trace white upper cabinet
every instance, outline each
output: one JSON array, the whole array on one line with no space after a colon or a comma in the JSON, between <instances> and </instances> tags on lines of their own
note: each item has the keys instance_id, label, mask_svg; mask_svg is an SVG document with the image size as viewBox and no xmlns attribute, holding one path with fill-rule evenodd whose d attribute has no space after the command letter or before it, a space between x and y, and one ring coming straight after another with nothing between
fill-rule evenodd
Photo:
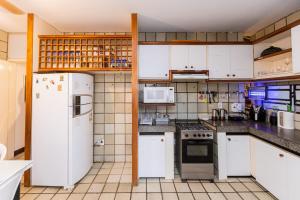
<instances>
[{"instance_id":1,"label":"white upper cabinet","mask_svg":"<svg viewBox=\"0 0 300 200\"><path fill-rule=\"evenodd\" d=\"M139 66L139 79L168 79L169 77L169 46L167 45L139 45L139 60L138 58Z\"/></svg>"},{"instance_id":2,"label":"white upper cabinet","mask_svg":"<svg viewBox=\"0 0 300 200\"><path fill-rule=\"evenodd\" d=\"M240 79L253 78L253 45L208 45L207 65L209 70L209 75L211 79Z\"/></svg>"},{"instance_id":3,"label":"white upper cabinet","mask_svg":"<svg viewBox=\"0 0 300 200\"><path fill-rule=\"evenodd\" d=\"M300 73L300 25L297 26L292 28L291 31L292 49L292 58L293 72L296 73Z\"/></svg>"},{"instance_id":4,"label":"white upper cabinet","mask_svg":"<svg viewBox=\"0 0 300 200\"><path fill-rule=\"evenodd\" d=\"M206 46L200 45L171 45L170 48L170 65L171 69L176 70L203 70L207 69L206 60Z\"/></svg>"}]
</instances>

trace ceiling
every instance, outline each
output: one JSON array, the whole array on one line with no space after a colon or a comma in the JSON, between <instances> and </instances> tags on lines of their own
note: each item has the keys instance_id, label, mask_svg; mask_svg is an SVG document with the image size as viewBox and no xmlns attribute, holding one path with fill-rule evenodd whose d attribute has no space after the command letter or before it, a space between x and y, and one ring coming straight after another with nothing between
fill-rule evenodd
<instances>
[{"instance_id":1,"label":"ceiling","mask_svg":"<svg viewBox=\"0 0 300 200\"><path fill-rule=\"evenodd\" d=\"M9 12L0 7L0 30L2 30L8 32L27 32L27 15L16 15Z\"/></svg>"},{"instance_id":2,"label":"ceiling","mask_svg":"<svg viewBox=\"0 0 300 200\"><path fill-rule=\"evenodd\" d=\"M182 31L187 32L203 31L210 32L220 32L235 31L252 33L257 30L275 21L300 8L300 0L233 0L50 0L8 0L25 11L35 13L62 32L130 32L130 13L135 12L139 14L139 21L140 31L167 32L178 32Z\"/></svg>"}]
</instances>

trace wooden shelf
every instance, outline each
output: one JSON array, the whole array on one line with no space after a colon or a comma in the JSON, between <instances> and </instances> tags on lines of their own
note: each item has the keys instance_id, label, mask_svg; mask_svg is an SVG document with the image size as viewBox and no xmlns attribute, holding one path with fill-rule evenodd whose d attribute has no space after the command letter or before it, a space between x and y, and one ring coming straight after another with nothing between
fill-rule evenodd
<instances>
[{"instance_id":1,"label":"wooden shelf","mask_svg":"<svg viewBox=\"0 0 300 200\"><path fill-rule=\"evenodd\" d=\"M40 41L39 56L39 71L112 71L119 71L131 69L132 61L132 47L131 36L125 35L75 35L73 36L59 35L43 36L39 36Z\"/></svg>"},{"instance_id":2,"label":"wooden shelf","mask_svg":"<svg viewBox=\"0 0 300 200\"><path fill-rule=\"evenodd\" d=\"M276 59L272 59L272 58L282 55L287 54L292 52L292 49L290 48L285 50L284 50L274 53L264 56L259 57L254 59L254 61L268 60L272 61L273 60L278 60L275 58Z\"/></svg>"},{"instance_id":3,"label":"wooden shelf","mask_svg":"<svg viewBox=\"0 0 300 200\"><path fill-rule=\"evenodd\" d=\"M175 103L140 103L141 105L146 106L175 106Z\"/></svg>"},{"instance_id":4,"label":"wooden shelf","mask_svg":"<svg viewBox=\"0 0 300 200\"><path fill-rule=\"evenodd\" d=\"M215 42L209 42L193 40L174 40L172 41L141 41L140 40L139 45L247 45L252 43L250 42L230 42L223 42L219 41Z\"/></svg>"}]
</instances>

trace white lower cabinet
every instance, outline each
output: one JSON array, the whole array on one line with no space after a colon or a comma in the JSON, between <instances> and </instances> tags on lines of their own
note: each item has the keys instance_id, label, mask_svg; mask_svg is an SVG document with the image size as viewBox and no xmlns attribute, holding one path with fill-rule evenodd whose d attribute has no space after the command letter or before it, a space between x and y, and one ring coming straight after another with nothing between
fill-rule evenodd
<instances>
[{"instance_id":1,"label":"white lower cabinet","mask_svg":"<svg viewBox=\"0 0 300 200\"><path fill-rule=\"evenodd\" d=\"M250 143L249 136L247 135L227 135L227 163L227 176L250 176Z\"/></svg>"},{"instance_id":2,"label":"white lower cabinet","mask_svg":"<svg viewBox=\"0 0 300 200\"><path fill-rule=\"evenodd\" d=\"M156 133L148 134L150 133L144 134L146 135L140 133L138 143L139 148L138 153L138 171L139 177L165 177L166 179L170 179L174 178L174 133L165 133L160 135Z\"/></svg>"},{"instance_id":3,"label":"white lower cabinet","mask_svg":"<svg viewBox=\"0 0 300 200\"><path fill-rule=\"evenodd\" d=\"M255 152L256 156L256 180L276 197L281 200L287 200L287 164L286 153L282 150L269 144L259 140L256 140L256 148Z\"/></svg>"}]
</instances>

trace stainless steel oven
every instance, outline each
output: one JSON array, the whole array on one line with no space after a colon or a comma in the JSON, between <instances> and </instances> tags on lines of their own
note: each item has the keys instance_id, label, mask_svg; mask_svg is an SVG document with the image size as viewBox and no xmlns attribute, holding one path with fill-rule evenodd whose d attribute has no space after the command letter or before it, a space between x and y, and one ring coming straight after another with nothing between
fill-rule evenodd
<instances>
[{"instance_id":1,"label":"stainless steel oven","mask_svg":"<svg viewBox=\"0 0 300 200\"><path fill-rule=\"evenodd\" d=\"M213 155L214 157L213 148L213 130L206 126L202 123L189 123L187 124L177 124L178 145L178 150L177 152L179 156L178 165L179 171L182 179L214 179L214 168Z\"/></svg>"}]
</instances>

